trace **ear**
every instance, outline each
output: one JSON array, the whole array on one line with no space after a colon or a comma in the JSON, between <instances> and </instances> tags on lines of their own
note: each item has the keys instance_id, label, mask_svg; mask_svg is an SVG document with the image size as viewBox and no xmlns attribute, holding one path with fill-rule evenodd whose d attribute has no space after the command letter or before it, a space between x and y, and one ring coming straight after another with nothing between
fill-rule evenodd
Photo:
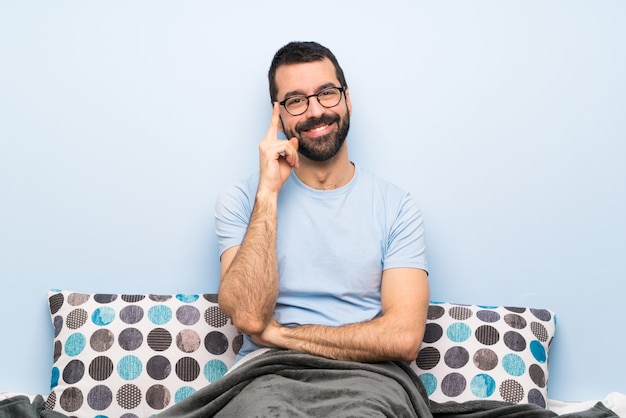
<instances>
[{"instance_id":1,"label":"ear","mask_svg":"<svg viewBox=\"0 0 626 418\"><path fill-rule=\"evenodd\" d=\"M346 88L344 92L345 95L346 105L349 112L350 116L352 116L352 107L348 88Z\"/></svg>"}]
</instances>

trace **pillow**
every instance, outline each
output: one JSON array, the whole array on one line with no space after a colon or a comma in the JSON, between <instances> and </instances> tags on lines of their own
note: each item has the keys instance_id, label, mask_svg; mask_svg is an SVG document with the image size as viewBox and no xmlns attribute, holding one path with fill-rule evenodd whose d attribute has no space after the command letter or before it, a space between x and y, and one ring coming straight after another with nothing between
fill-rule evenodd
<instances>
[{"instance_id":1,"label":"pillow","mask_svg":"<svg viewBox=\"0 0 626 418\"><path fill-rule=\"evenodd\" d=\"M547 404L548 362L548 351L555 332L556 318L553 312L543 309L465 305L431 302L429 306L424 340L417 358L411 365L424 384L431 400L438 402L454 401L461 402L480 399L497 400L515 403L532 403L545 408Z\"/></svg>"},{"instance_id":2,"label":"pillow","mask_svg":"<svg viewBox=\"0 0 626 418\"><path fill-rule=\"evenodd\" d=\"M242 338L218 306L216 294L162 295L88 294L55 290L47 293L54 332L54 358L50 391L45 407L71 416L94 417L146 418L178 402L224 375L234 362L235 356L241 346Z\"/></svg>"}]
</instances>

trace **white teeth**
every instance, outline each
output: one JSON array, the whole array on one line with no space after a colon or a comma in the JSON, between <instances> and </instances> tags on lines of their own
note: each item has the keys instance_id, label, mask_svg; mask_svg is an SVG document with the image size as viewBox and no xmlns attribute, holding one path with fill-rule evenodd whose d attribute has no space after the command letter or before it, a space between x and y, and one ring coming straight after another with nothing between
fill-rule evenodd
<instances>
[{"instance_id":1,"label":"white teeth","mask_svg":"<svg viewBox=\"0 0 626 418\"><path fill-rule=\"evenodd\" d=\"M316 132L326 129L326 127L329 125L322 125L324 126L317 127L310 130L310 132Z\"/></svg>"}]
</instances>

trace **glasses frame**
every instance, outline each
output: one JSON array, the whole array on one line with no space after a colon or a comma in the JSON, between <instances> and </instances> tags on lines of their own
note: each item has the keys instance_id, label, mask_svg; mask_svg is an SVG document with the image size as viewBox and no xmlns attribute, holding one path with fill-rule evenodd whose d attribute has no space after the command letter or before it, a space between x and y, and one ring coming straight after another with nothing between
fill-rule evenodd
<instances>
[{"instance_id":1,"label":"glasses frame","mask_svg":"<svg viewBox=\"0 0 626 418\"><path fill-rule=\"evenodd\" d=\"M299 116L307 112L310 104L310 98L315 97L320 105L325 108L332 108L337 106L341 101L341 96L345 94L346 86L337 87L333 86L332 87L328 87L315 94L307 95L309 96L300 95L296 95L288 97L284 100L278 103L283 106L288 113L293 116ZM330 106L326 106L321 103L319 96L329 90L339 90L340 96L339 100L336 105ZM295 114L289 111L285 105L287 101L295 97L299 97L306 100L306 106L302 112Z\"/></svg>"}]
</instances>

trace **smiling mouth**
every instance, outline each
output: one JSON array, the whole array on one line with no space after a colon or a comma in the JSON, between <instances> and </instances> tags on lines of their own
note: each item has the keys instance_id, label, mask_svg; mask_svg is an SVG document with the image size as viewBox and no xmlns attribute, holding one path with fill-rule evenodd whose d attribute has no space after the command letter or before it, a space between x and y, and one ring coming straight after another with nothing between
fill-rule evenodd
<instances>
[{"instance_id":1,"label":"smiling mouth","mask_svg":"<svg viewBox=\"0 0 626 418\"><path fill-rule=\"evenodd\" d=\"M328 125L320 125L322 126L315 127L308 130L307 131L307 132L312 133L317 133L325 130L330 126Z\"/></svg>"},{"instance_id":2,"label":"smiling mouth","mask_svg":"<svg viewBox=\"0 0 626 418\"><path fill-rule=\"evenodd\" d=\"M317 135L322 134L326 131L327 132L331 129L333 125L337 123L339 119L338 116L330 115L322 115L320 118L310 119L306 121L299 124L299 126L296 126L296 130L302 133L305 133L313 136Z\"/></svg>"}]
</instances>

